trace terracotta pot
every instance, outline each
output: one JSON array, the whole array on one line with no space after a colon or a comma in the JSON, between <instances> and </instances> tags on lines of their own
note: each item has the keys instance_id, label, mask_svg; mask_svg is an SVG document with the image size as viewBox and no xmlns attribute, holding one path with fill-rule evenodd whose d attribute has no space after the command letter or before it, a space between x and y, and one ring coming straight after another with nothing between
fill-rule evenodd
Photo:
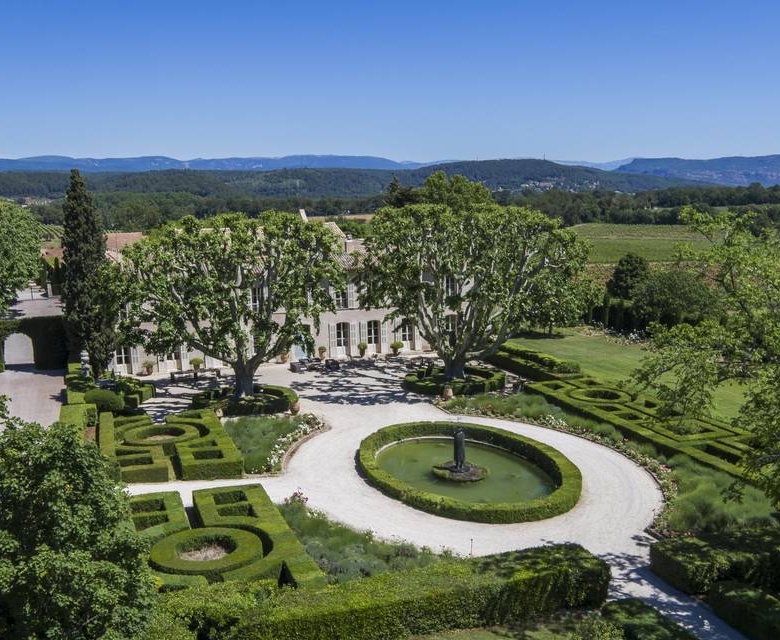
<instances>
[{"instance_id":1,"label":"terracotta pot","mask_svg":"<svg viewBox=\"0 0 780 640\"><path fill-rule=\"evenodd\" d=\"M443 400L451 400L453 397L453 390L451 386L447 385L445 385L443 389L442 396Z\"/></svg>"},{"instance_id":2,"label":"terracotta pot","mask_svg":"<svg viewBox=\"0 0 780 640\"><path fill-rule=\"evenodd\" d=\"M290 409L290 411L292 415L296 415L299 413L300 409L300 404L299 400L296 400L295 402L291 404Z\"/></svg>"}]
</instances>

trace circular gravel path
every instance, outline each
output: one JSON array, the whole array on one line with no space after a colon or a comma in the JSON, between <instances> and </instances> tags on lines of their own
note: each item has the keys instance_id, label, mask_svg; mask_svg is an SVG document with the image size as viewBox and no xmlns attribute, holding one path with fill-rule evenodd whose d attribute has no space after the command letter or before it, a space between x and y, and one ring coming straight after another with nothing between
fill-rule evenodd
<instances>
[{"instance_id":1,"label":"circular gravel path","mask_svg":"<svg viewBox=\"0 0 780 640\"><path fill-rule=\"evenodd\" d=\"M581 469L583 480L582 497L575 508L563 515L537 522L493 525L451 520L418 511L386 496L369 486L357 473L354 457L362 438L382 427L400 422L457 419L431 405L428 398L405 393L399 386L399 370L370 367L352 367L328 374L313 372L291 374L285 365L267 365L260 369L260 381L294 387L301 397L301 410L322 416L332 428L304 443L293 455L285 471L277 476L256 478L276 503L300 489L311 507L325 512L329 517L360 530L371 530L380 538L407 541L439 551L449 549L460 555L483 555L552 543L575 542L608 561L613 573L612 597L639 596L708 640L739 639L743 637L718 619L706 606L664 584L648 570L648 548L652 540L644 531L663 504L663 496L652 476L629 459L612 450L576 436L541 427L511 421L470 416L462 420L495 426L541 441L559 450ZM192 505L192 489L251 483L252 478L235 480L132 485L129 492L136 494L165 490L179 490L186 506ZM172 409L179 399L174 390L162 402Z\"/></svg>"}]
</instances>

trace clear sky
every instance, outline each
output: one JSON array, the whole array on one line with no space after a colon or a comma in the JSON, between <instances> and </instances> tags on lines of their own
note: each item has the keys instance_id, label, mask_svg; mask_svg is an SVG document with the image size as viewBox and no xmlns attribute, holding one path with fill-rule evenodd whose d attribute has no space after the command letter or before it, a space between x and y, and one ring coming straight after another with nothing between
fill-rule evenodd
<instances>
[{"instance_id":1,"label":"clear sky","mask_svg":"<svg viewBox=\"0 0 780 640\"><path fill-rule=\"evenodd\" d=\"M775 2L668 1L425 1L362 2L316 1L129 1L5 0L0 11L0 158L56 154L79 156L169 155L174 157L275 156L302 153L379 155L399 160L477 159L516 157L603 161L635 156L707 157L780 153L780 6Z\"/></svg>"}]
</instances>

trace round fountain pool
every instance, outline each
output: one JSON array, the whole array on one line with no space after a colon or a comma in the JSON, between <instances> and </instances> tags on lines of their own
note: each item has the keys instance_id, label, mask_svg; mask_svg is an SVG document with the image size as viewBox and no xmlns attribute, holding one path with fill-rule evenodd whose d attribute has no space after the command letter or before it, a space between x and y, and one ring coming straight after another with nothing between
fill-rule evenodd
<instances>
[{"instance_id":1,"label":"round fountain pool","mask_svg":"<svg viewBox=\"0 0 780 640\"><path fill-rule=\"evenodd\" d=\"M361 442L357 457L358 467L367 482L390 497L397 499L414 508L448 518L488 523L524 522L552 517L567 511L576 505L580 497L582 480L579 470L560 452L542 443L499 428L459 421L439 421L396 424L381 429L368 436ZM452 477L461 471L453 468L453 457L463 462L465 453L464 469L470 465L485 472L473 478ZM450 474L442 473L442 465ZM460 444L465 437L465 447Z\"/></svg>"},{"instance_id":2,"label":"round fountain pool","mask_svg":"<svg viewBox=\"0 0 780 640\"><path fill-rule=\"evenodd\" d=\"M415 488L426 492L475 503L512 502L528 501L549 495L555 488L555 484L546 473L530 462L501 449L471 442L467 444L467 462L488 469L488 474L486 478L477 482L454 482L435 476L431 468L452 459L452 439L424 438L401 442L383 449L377 457L377 464L380 468Z\"/></svg>"}]
</instances>

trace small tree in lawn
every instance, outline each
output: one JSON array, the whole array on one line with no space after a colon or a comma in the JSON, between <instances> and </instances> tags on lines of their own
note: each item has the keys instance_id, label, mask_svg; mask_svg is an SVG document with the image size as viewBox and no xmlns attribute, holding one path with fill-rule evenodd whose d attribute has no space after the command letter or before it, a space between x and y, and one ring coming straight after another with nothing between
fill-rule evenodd
<instances>
[{"instance_id":1,"label":"small tree in lawn","mask_svg":"<svg viewBox=\"0 0 780 640\"><path fill-rule=\"evenodd\" d=\"M334 303L325 284L330 283L336 288L343 286L344 276L335 258L338 248L335 238L327 228L315 222L306 223L292 214L271 212L260 222L239 214L226 214L211 220L207 226L190 216L168 225L124 252L124 268L129 282L136 286L126 325L128 335L134 327L136 337L145 342L148 351L159 353L170 352L183 343L207 355L229 363L236 375L236 397L253 394L253 376L259 365L289 351L294 342L302 343L307 351L313 351L312 338L302 324L306 317L318 328L320 312L334 309ZM154 329L139 329L141 322L154 323Z\"/></svg>"},{"instance_id":2,"label":"small tree in lawn","mask_svg":"<svg viewBox=\"0 0 780 640\"><path fill-rule=\"evenodd\" d=\"M54 640L96 640L100 638L141 638L149 619L155 598L155 587L146 559L148 546L133 529L127 497L112 478L110 466L93 443L84 443L80 430L58 423L47 429L6 416L0 399L0 485L0 637L7 639L50 638Z\"/></svg>"},{"instance_id":3,"label":"small tree in lawn","mask_svg":"<svg viewBox=\"0 0 780 640\"><path fill-rule=\"evenodd\" d=\"M610 294L615 297L628 300L632 298L634 290L646 280L650 273L649 265L646 259L641 256L632 253L628 253L620 258L607 285L607 289Z\"/></svg>"},{"instance_id":4,"label":"small tree in lawn","mask_svg":"<svg viewBox=\"0 0 780 640\"><path fill-rule=\"evenodd\" d=\"M374 235L367 240L360 301L363 307L391 307L389 318L415 325L425 339L444 361L447 378L463 378L466 360L473 355L489 356L514 331L534 316L536 305L553 283L558 284L581 270L584 265L586 249L571 232L560 228L558 222L530 209L468 202L467 197L457 211L446 205L409 205L399 209L382 208L372 220Z\"/></svg>"},{"instance_id":5,"label":"small tree in lawn","mask_svg":"<svg viewBox=\"0 0 780 640\"><path fill-rule=\"evenodd\" d=\"M83 347L88 350L93 371L98 374L105 370L116 344L115 328L118 320L119 303L112 289L112 278L105 254L106 247L100 220L84 181L76 169L71 171L70 181L63 206L64 215L63 252L65 267L65 276L62 289L65 318L72 349L79 350Z\"/></svg>"}]
</instances>

